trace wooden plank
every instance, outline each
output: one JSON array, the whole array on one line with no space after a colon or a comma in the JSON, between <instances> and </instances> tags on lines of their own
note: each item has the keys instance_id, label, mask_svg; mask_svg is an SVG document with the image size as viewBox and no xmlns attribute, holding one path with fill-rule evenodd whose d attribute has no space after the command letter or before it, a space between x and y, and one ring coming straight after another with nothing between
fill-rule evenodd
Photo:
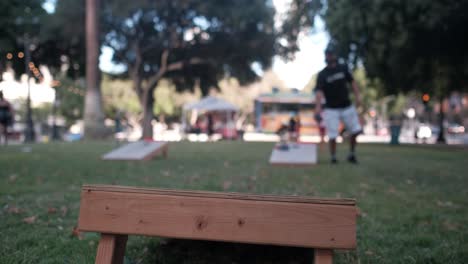
<instances>
[{"instance_id":1,"label":"wooden plank","mask_svg":"<svg viewBox=\"0 0 468 264\"><path fill-rule=\"evenodd\" d=\"M315 144L301 143L288 143L288 150L283 150L279 149L279 145L275 146L271 154L269 162L273 165L288 166L286 165L295 166L306 166L315 165L317 162L317 149Z\"/></svg>"},{"instance_id":2,"label":"wooden plank","mask_svg":"<svg viewBox=\"0 0 468 264\"><path fill-rule=\"evenodd\" d=\"M252 200L244 200L187 196L181 196L166 194L118 192L114 191L97 191L84 189L82 193L79 223L79 230L86 231L119 234L129 234L194 239L225 241L246 243L297 246L316 248L329 248L352 249L356 247L356 210L354 206L328 204L278 201Z\"/></svg>"},{"instance_id":3,"label":"wooden plank","mask_svg":"<svg viewBox=\"0 0 468 264\"><path fill-rule=\"evenodd\" d=\"M101 234L101 238L98 247L95 264L99 264L102 263L107 264L105 263L118 264L124 264L124 259L126 244L128 237L127 235Z\"/></svg>"},{"instance_id":4,"label":"wooden plank","mask_svg":"<svg viewBox=\"0 0 468 264\"><path fill-rule=\"evenodd\" d=\"M106 234L102 234L99 242L95 263L98 264L113 264L113 259L115 248L116 240L116 236L114 235Z\"/></svg>"},{"instance_id":5,"label":"wooden plank","mask_svg":"<svg viewBox=\"0 0 468 264\"><path fill-rule=\"evenodd\" d=\"M138 141L124 145L102 156L102 160L150 160L156 156L162 154L167 156L168 146L168 142L161 142L153 141L155 142L142 141Z\"/></svg>"},{"instance_id":6,"label":"wooden plank","mask_svg":"<svg viewBox=\"0 0 468 264\"><path fill-rule=\"evenodd\" d=\"M258 195L242 193L226 192L215 192L205 191L183 190L161 189L111 185L83 185L82 191L100 191L129 193L150 194L170 195L181 196L195 197L214 198L229 199L244 200L265 201L283 202L302 203L330 204L341 205L347 205L352 206L356 205L355 199L319 198L313 197L278 195Z\"/></svg>"},{"instance_id":7,"label":"wooden plank","mask_svg":"<svg viewBox=\"0 0 468 264\"><path fill-rule=\"evenodd\" d=\"M333 250L329 249L315 249L314 256L314 264L333 264Z\"/></svg>"}]
</instances>

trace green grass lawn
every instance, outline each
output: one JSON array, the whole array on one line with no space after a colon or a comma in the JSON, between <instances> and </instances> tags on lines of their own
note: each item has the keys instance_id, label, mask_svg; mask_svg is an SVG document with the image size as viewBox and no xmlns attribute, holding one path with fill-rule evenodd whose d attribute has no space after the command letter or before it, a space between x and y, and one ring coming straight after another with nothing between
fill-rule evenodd
<instances>
[{"instance_id":1,"label":"green grass lawn","mask_svg":"<svg viewBox=\"0 0 468 264\"><path fill-rule=\"evenodd\" d=\"M335 255L337 263L468 263L468 151L463 149L376 145L361 145L358 152L361 164L357 166L342 162L335 166L329 164L326 149L320 149L320 165L310 168L285 168L268 166L268 158L272 147L272 143L246 143L232 142L210 143L182 143L170 144L169 159L146 162L104 162L100 160L100 155L114 148L116 143L91 143L32 145L32 152L24 152L22 146L0 147L0 257L0 263L93 263L99 236L93 233L85 233L81 239L71 233L78 219L80 187L85 183L113 184L150 187L240 192L266 194L356 198L361 212L358 222L358 248L356 252L338 251ZM181 248L156 238L132 236L128 242L126 263L188 263L201 263L208 251L191 246L192 252L186 253L187 258L181 260ZM346 148L339 149L341 160L346 157Z\"/></svg>"}]
</instances>

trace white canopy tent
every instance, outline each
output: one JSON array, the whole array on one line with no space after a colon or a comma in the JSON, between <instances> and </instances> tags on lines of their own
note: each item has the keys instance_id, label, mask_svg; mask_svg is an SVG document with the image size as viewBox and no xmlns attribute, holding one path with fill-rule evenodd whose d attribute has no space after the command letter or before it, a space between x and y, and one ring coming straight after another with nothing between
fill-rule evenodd
<instances>
[{"instance_id":1,"label":"white canopy tent","mask_svg":"<svg viewBox=\"0 0 468 264\"><path fill-rule=\"evenodd\" d=\"M195 110L200 111L207 111L205 112L214 111L220 111L235 112L240 111L238 107L222 99L212 96L203 97L200 101L192 103L187 104L183 106L183 110L186 111L191 111Z\"/></svg>"},{"instance_id":2,"label":"white canopy tent","mask_svg":"<svg viewBox=\"0 0 468 264\"><path fill-rule=\"evenodd\" d=\"M186 114L191 111L190 121L191 119L191 124L195 123L199 113L208 112L226 112L227 121L228 120L232 121L230 113L236 112L240 111L238 107L223 99L216 97L212 96L208 96L201 99L200 101L187 104L183 106L182 120L184 131L187 126L186 119Z\"/></svg>"}]
</instances>

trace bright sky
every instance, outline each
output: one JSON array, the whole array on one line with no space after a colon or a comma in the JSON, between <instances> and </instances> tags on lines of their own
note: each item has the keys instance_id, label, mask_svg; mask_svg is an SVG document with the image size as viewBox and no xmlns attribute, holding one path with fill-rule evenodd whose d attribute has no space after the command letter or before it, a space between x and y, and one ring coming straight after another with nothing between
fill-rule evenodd
<instances>
[{"instance_id":1,"label":"bright sky","mask_svg":"<svg viewBox=\"0 0 468 264\"><path fill-rule=\"evenodd\" d=\"M274 59L273 66L273 70L285 83L287 87L301 89L307 84L313 74L315 74L325 66L324 57L324 51L329 39L324 23L321 19L317 18L315 21L315 29L313 33L300 33L299 46L300 50L297 52L294 60L286 62L276 56ZM121 65L116 65L112 63L112 50L108 47L103 47L100 59L100 69L107 72L111 71L118 72L125 68ZM281 18L281 14L285 12L289 6L290 0L272 0L278 13L276 19L279 24Z\"/></svg>"},{"instance_id":2,"label":"bright sky","mask_svg":"<svg viewBox=\"0 0 468 264\"><path fill-rule=\"evenodd\" d=\"M278 57L274 58L273 66L273 70L285 83L290 88L302 89L308 82L312 76L314 74L321 70L325 65L324 51L328 43L329 37L327 31L326 33L324 22L319 18L315 18L315 28L313 33L301 33L299 40L299 51L297 52L294 60L286 62L279 58ZM276 23L280 23L282 14L288 10L291 0L273 0L273 2L277 11Z\"/></svg>"}]
</instances>

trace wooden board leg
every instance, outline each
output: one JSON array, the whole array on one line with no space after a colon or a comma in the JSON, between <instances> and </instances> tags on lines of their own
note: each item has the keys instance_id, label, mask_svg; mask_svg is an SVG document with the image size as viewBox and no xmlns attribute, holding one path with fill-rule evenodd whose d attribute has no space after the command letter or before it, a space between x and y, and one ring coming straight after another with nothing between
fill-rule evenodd
<instances>
[{"instance_id":1,"label":"wooden board leg","mask_svg":"<svg viewBox=\"0 0 468 264\"><path fill-rule=\"evenodd\" d=\"M314 264L332 264L333 262L333 250L329 249L315 249L314 258Z\"/></svg>"},{"instance_id":2,"label":"wooden board leg","mask_svg":"<svg viewBox=\"0 0 468 264\"><path fill-rule=\"evenodd\" d=\"M124 257L127 238L127 235L121 235L101 234L101 238L98 247L95 264L122 264Z\"/></svg>"}]
</instances>

